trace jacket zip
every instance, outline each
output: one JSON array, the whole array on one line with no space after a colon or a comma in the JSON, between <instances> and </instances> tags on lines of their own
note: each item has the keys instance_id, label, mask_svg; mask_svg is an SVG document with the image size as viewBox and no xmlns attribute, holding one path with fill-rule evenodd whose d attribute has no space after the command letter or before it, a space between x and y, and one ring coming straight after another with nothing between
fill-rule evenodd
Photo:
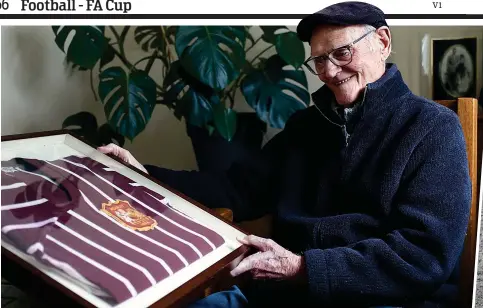
<instances>
[{"instance_id":1,"label":"jacket zip","mask_svg":"<svg viewBox=\"0 0 483 308\"><path fill-rule=\"evenodd\" d=\"M341 128L344 130L345 144L345 150L348 147L351 135L350 136L347 132L347 128L345 124L343 125L338 124L331 120L322 112L318 106L314 103L314 105L319 112L328 122ZM361 102L361 106L364 103L366 95L367 90L367 86L366 86L363 94L363 98Z\"/></svg>"}]
</instances>

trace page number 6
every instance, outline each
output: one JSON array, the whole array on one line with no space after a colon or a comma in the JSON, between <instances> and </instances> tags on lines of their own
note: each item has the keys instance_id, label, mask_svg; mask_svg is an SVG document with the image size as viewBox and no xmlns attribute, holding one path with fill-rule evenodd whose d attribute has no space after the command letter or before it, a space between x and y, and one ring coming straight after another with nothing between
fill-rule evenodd
<instances>
[{"instance_id":1,"label":"page number 6","mask_svg":"<svg viewBox=\"0 0 483 308\"><path fill-rule=\"evenodd\" d=\"M0 9L3 10L8 10L9 8L9 2L8 4L7 0L1 0L0 5Z\"/></svg>"}]
</instances>

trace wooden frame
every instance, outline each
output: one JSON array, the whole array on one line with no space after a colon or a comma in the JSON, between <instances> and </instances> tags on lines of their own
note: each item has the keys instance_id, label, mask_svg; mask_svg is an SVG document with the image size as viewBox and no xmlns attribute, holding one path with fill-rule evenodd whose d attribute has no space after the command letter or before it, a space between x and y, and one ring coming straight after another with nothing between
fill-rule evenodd
<instances>
[{"instance_id":1,"label":"wooden frame","mask_svg":"<svg viewBox=\"0 0 483 308\"><path fill-rule=\"evenodd\" d=\"M151 306L155 307L182 306L203 296L205 289L216 284L224 284L228 286L237 282L229 277L229 270L235 266L251 250L237 242L236 238L247 234L231 222L204 206L147 175L117 158L107 156L99 152L88 142L68 131L62 130L30 134L2 136L2 158L12 156L37 152L28 147L35 145L45 147L41 156L61 153L70 149L105 164L135 181L144 181L149 188L174 200L173 207L176 203L182 211L187 211L194 217L205 219L207 223L219 233L221 232L226 241L220 249L207 255L205 260L189 266L189 270L183 269L173 275L176 279L166 283L161 287L157 284L134 297L120 304L115 307L142 307ZM2 257L11 261L12 266L16 265L29 271L35 279L46 282L42 287L53 287L58 292L63 293L82 306L103 307L114 307L89 292L77 287L47 267L42 265L16 248L2 240Z\"/></svg>"},{"instance_id":2,"label":"wooden frame","mask_svg":"<svg viewBox=\"0 0 483 308\"><path fill-rule=\"evenodd\" d=\"M457 113L460 121L465 138L469 166L469 170L472 186L472 191L471 208L464 248L460 263L461 267L460 282L459 290L460 294L460 307L471 307L474 287L477 262L476 250L477 246L478 228L479 219L478 215L479 211L478 198L479 187L478 174L478 148L477 144L478 136L478 101L474 98L460 98L453 100L436 100L436 102L449 108Z\"/></svg>"}]
</instances>

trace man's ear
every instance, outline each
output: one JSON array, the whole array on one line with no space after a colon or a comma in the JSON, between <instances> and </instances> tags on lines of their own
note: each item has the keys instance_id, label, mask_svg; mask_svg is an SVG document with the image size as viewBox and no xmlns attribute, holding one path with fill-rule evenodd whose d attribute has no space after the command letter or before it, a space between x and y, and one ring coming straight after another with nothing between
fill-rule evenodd
<instances>
[{"instance_id":1,"label":"man's ear","mask_svg":"<svg viewBox=\"0 0 483 308\"><path fill-rule=\"evenodd\" d=\"M391 53L392 45L392 38L391 33L388 27L386 26L382 26L376 30L376 34L378 39L378 42L380 47L381 55L384 59L385 60L388 58Z\"/></svg>"}]
</instances>

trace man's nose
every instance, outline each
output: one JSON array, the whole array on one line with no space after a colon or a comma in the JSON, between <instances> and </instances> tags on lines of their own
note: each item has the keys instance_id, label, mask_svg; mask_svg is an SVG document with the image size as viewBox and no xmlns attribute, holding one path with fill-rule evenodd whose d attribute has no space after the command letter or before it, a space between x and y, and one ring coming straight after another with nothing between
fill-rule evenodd
<instances>
[{"instance_id":1,"label":"man's nose","mask_svg":"<svg viewBox=\"0 0 483 308\"><path fill-rule=\"evenodd\" d=\"M329 79L334 78L341 69L340 66L338 66L333 63L328 59L327 59L324 64L324 76Z\"/></svg>"}]
</instances>

